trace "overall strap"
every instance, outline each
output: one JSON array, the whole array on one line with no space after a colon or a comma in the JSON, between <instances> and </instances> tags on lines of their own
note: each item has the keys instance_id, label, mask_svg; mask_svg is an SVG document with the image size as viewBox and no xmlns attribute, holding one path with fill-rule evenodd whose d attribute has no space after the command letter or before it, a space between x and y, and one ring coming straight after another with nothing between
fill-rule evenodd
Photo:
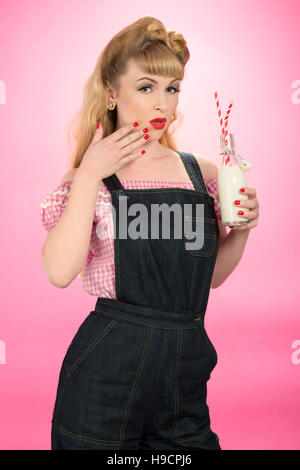
<instances>
[{"instance_id":1,"label":"overall strap","mask_svg":"<svg viewBox=\"0 0 300 470\"><path fill-rule=\"evenodd\" d=\"M196 190L206 193L207 193L207 190L205 184L199 164L195 156L191 153L181 152L177 151L177 152L180 156L191 179Z\"/></svg>"},{"instance_id":2,"label":"overall strap","mask_svg":"<svg viewBox=\"0 0 300 470\"><path fill-rule=\"evenodd\" d=\"M109 191L120 189L120 190L124 190L123 186L118 178L116 174L112 174L112 175L102 180L103 182L106 186Z\"/></svg>"},{"instance_id":3,"label":"overall strap","mask_svg":"<svg viewBox=\"0 0 300 470\"><path fill-rule=\"evenodd\" d=\"M181 158L183 162L191 180L196 190L207 193L207 190L205 184L200 167L196 158L192 153L181 152L177 151ZM110 192L113 190L124 190L124 188L116 174L112 174L112 175L102 180L105 185Z\"/></svg>"}]
</instances>

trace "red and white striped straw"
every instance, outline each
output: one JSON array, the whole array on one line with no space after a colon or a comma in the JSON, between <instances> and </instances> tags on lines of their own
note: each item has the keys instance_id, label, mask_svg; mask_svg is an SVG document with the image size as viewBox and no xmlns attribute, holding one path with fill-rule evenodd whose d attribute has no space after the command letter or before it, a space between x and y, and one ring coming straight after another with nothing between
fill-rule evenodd
<instances>
[{"instance_id":1,"label":"red and white striped straw","mask_svg":"<svg viewBox=\"0 0 300 470\"><path fill-rule=\"evenodd\" d=\"M233 103L231 100L226 114L226 115L224 119L225 131L225 141L227 144L228 140L228 119Z\"/></svg>"},{"instance_id":2,"label":"red and white striped straw","mask_svg":"<svg viewBox=\"0 0 300 470\"><path fill-rule=\"evenodd\" d=\"M217 92L214 93L214 94L216 102L218 114L220 122L222 133L224 137L225 134L225 130L223 125L223 121L221 115L220 103L219 100Z\"/></svg>"},{"instance_id":3,"label":"red and white striped straw","mask_svg":"<svg viewBox=\"0 0 300 470\"><path fill-rule=\"evenodd\" d=\"M233 103L233 101L230 101L229 106L227 110L226 115L224 119L224 123L223 125L223 120L221 114L220 104L217 91L214 94L217 107L218 114L222 133L224 138L224 144L228 144L228 122L229 114L230 114ZM223 159L222 164L228 165L230 161L230 155L229 155L225 152L224 156L223 154Z\"/></svg>"},{"instance_id":4,"label":"red and white striped straw","mask_svg":"<svg viewBox=\"0 0 300 470\"><path fill-rule=\"evenodd\" d=\"M229 143L228 142L228 119L233 103L234 102L230 101L229 107L228 107L226 115L224 119L225 131L225 144ZM230 160L230 155L227 155L225 162L225 164L229 164Z\"/></svg>"}]
</instances>

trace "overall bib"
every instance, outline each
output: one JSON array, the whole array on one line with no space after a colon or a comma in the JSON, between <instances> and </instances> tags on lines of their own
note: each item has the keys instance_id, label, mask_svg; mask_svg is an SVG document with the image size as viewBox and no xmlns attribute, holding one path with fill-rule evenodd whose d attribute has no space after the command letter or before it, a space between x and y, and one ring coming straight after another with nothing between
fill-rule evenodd
<instances>
[{"instance_id":1,"label":"overall bib","mask_svg":"<svg viewBox=\"0 0 300 470\"><path fill-rule=\"evenodd\" d=\"M207 382L217 362L217 354L205 330L204 320L219 243L219 232L213 198L207 191L198 162L192 154L178 152L196 189L175 188L125 189L115 174L103 180L110 192L116 216L114 220L115 236L114 242L116 299L98 297L95 308L81 324L69 347L62 364L52 420L51 449L89 449L102 450L159 449L221 450L218 437L210 428L210 418L207 403ZM161 204L170 208L169 237L151 236L151 208ZM141 207L146 208L149 216L148 237L131 237L129 227ZM181 209L182 235L179 239L171 236L176 224L172 211L173 204ZM193 246L190 233L196 229L197 222L202 224L202 248ZM118 204L127 203L126 217ZM184 209L186 204L192 206L192 217ZM196 205L202 206L202 213L194 215ZM188 231L182 227L189 220ZM124 235L119 235L120 228Z\"/></svg>"}]
</instances>

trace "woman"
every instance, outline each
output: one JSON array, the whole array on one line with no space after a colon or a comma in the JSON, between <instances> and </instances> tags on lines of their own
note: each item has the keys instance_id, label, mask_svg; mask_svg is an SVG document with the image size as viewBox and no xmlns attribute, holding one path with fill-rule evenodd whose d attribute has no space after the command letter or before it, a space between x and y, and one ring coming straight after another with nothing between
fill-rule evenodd
<instances>
[{"instance_id":1,"label":"woman","mask_svg":"<svg viewBox=\"0 0 300 470\"><path fill-rule=\"evenodd\" d=\"M245 209L244 216L252 220L247 225L236 227L228 234L220 221L217 193L212 197L217 181L217 166L207 158L177 151L168 129L177 116L176 110L180 85L190 55L182 34L167 31L157 18L143 17L114 36L100 56L94 71L87 82L81 113L74 167L65 176L58 187L41 205L43 223L49 233L42 252L43 265L51 284L66 288L83 269L83 287L89 294L98 296L95 308L82 323L71 343L62 364L52 422L51 449L96 449L100 450L153 449L221 449L217 434L211 430L209 411L206 401L207 382L217 362L217 354L204 329L204 318L210 289L220 286L237 265L242 255L250 229L257 225L258 203L254 188L244 188L249 199L239 204ZM149 213L158 206L164 208L162 225L175 232L180 224L175 224L169 212L174 205L183 211L184 222L193 233L201 222L204 238L200 247L192 244L186 228L180 237L162 237L149 231ZM134 208L142 212L142 235L137 229ZM197 215L186 215L186 207L197 208ZM157 119L165 120L164 124L154 124Z\"/></svg>"}]
</instances>

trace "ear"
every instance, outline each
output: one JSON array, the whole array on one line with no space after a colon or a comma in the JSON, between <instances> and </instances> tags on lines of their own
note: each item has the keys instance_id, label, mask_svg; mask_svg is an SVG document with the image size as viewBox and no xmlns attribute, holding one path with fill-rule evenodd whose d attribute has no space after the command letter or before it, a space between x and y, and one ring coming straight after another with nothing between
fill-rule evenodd
<instances>
[{"instance_id":1,"label":"ear","mask_svg":"<svg viewBox=\"0 0 300 470\"><path fill-rule=\"evenodd\" d=\"M107 101L109 101L109 99L115 100L117 97L117 90L107 81L106 80L105 88L107 96Z\"/></svg>"}]
</instances>

